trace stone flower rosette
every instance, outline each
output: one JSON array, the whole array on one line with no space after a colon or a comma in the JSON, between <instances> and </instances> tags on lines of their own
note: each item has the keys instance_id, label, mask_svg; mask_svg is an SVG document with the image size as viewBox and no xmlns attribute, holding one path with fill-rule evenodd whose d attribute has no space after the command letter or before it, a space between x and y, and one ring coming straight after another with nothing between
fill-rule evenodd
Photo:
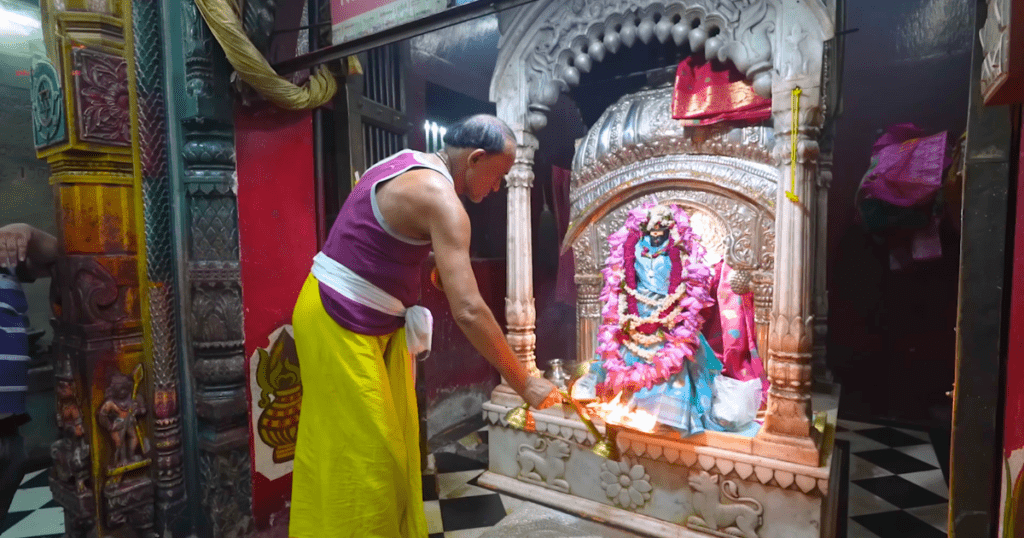
<instances>
[{"instance_id":1,"label":"stone flower rosette","mask_svg":"<svg viewBox=\"0 0 1024 538\"><path fill-rule=\"evenodd\" d=\"M641 508L651 497L651 477L646 472L645 468L631 459L619 461L608 461L604 462L600 476L603 488L609 499L622 508L631 510Z\"/></svg>"}]
</instances>

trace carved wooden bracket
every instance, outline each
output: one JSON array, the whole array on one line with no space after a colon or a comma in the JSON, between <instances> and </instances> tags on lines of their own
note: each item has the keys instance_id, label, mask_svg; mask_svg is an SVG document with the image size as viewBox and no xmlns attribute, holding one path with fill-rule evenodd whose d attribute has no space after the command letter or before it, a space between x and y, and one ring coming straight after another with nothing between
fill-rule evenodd
<instances>
[{"instance_id":1,"label":"carved wooden bracket","mask_svg":"<svg viewBox=\"0 0 1024 538\"><path fill-rule=\"evenodd\" d=\"M984 54L981 78L981 92L987 106L1024 102L1024 5L1010 0L989 0L985 24L979 34Z\"/></svg>"}]
</instances>

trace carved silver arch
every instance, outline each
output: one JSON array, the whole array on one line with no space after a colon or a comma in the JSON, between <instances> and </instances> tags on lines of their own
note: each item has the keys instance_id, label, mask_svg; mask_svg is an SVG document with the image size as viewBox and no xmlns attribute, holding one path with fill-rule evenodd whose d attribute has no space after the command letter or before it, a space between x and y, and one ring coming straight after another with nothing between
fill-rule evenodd
<instances>
[{"instance_id":1,"label":"carved silver arch","mask_svg":"<svg viewBox=\"0 0 1024 538\"><path fill-rule=\"evenodd\" d=\"M570 226L563 249L567 249L582 227L598 218L599 209L615 201L652 188L667 188L673 184L720 193L756 207L773 218L778 170L771 162L770 152L774 142L774 130L768 126L730 127L726 126L686 127L669 116L672 88L665 88L638 92L625 96L606 110L579 144L574 160L570 190Z\"/></svg>"},{"instance_id":2,"label":"carved silver arch","mask_svg":"<svg viewBox=\"0 0 1024 538\"><path fill-rule=\"evenodd\" d=\"M539 130L547 124L546 114L561 93L578 84L581 76L606 57L624 48L648 44L655 40L664 43L689 44L691 50L723 62L729 61L748 78L756 92L763 97L772 97L775 75L791 76L809 73L820 73L822 43L831 38L834 31L828 10L821 0L688 0L650 3L637 0L540 0L519 10L504 13L500 16L501 38L499 55L491 86L491 100L499 104L499 115L515 127Z\"/></svg>"}]
</instances>

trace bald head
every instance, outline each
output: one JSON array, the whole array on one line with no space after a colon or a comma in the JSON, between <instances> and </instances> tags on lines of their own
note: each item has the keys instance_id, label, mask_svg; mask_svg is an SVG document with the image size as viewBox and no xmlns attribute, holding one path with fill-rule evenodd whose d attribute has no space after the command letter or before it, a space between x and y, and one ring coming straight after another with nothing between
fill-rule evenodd
<instances>
[{"instance_id":1,"label":"bald head","mask_svg":"<svg viewBox=\"0 0 1024 538\"><path fill-rule=\"evenodd\" d=\"M478 114L461 120L449 127L443 140L446 146L454 148L481 149L490 154L504 153L510 145L513 149L516 145L516 137L511 128L504 122L495 116L484 114Z\"/></svg>"}]
</instances>

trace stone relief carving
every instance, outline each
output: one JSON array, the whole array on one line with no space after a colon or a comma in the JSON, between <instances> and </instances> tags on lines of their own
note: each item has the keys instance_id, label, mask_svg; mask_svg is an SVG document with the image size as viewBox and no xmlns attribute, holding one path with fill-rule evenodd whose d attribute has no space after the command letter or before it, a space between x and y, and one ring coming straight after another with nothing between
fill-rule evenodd
<instances>
[{"instance_id":1,"label":"stone relief carving","mask_svg":"<svg viewBox=\"0 0 1024 538\"><path fill-rule=\"evenodd\" d=\"M202 481L201 501L212 526L213 536L229 538L240 538L252 535L253 521L251 515L251 483L249 449L245 448L217 454L204 451L199 455L199 474Z\"/></svg>"},{"instance_id":2,"label":"stone relief carving","mask_svg":"<svg viewBox=\"0 0 1024 538\"><path fill-rule=\"evenodd\" d=\"M185 64L188 69L186 76L186 93L191 97L210 97L212 93L213 66L210 57L213 49L212 36L201 16L194 2L183 2L181 6L183 18L184 33L184 49L186 56Z\"/></svg>"},{"instance_id":3,"label":"stone relief carving","mask_svg":"<svg viewBox=\"0 0 1024 538\"><path fill-rule=\"evenodd\" d=\"M73 381L65 379L58 379L55 385L57 400L56 422L60 437L51 447L51 454L53 458L55 475L60 482L74 483L76 492L83 493L90 489L89 456L90 448L85 436L85 424Z\"/></svg>"},{"instance_id":4,"label":"stone relief carving","mask_svg":"<svg viewBox=\"0 0 1024 538\"><path fill-rule=\"evenodd\" d=\"M268 55L269 47L271 40L271 33L274 28L278 3L274 0L246 0L242 13L243 26L247 35L256 47L264 56Z\"/></svg>"},{"instance_id":5,"label":"stone relief carving","mask_svg":"<svg viewBox=\"0 0 1024 538\"><path fill-rule=\"evenodd\" d=\"M97 423L109 433L112 449L110 470L124 469L135 463L142 462L144 454L149 451L149 442L142 432L139 420L147 411L144 399L138 390L142 381L142 366L139 364L132 379L118 371L112 373L109 383L104 393L104 400L97 411Z\"/></svg>"},{"instance_id":6,"label":"stone relief carving","mask_svg":"<svg viewBox=\"0 0 1024 538\"><path fill-rule=\"evenodd\" d=\"M60 275L60 280L71 284L59 288L60 297L55 312L58 318L70 323L79 323L85 325L115 323L124 317L118 301L120 294L118 283L108 269L98 263L92 257L78 256L69 256L57 261L57 271Z\"/></svg>"},{"instance_id":7,"label":"stone relief carving","mask_svg":"<svg viewBox=\"0 0 1024 538\"><path fill-rule=\"evenodd\" d=\"M804 43L807 37L807 31L797 24L793 23L790 27L787 34L784 38L788 51L782 73L785 78L791 79L800 75L808 72L810 68L809 60L805 58L805 54L802 49Z\"/></svg>"},{"instance_id":8,"label":"stone relief carving","mask_svg":"<svg viewBox=\"0 0 1024 538\"><path fill-rule=\"evenodd\" d=\"M242 341L243 337L242 331L241 292L237 286L231 285L202 285L195 288L202 293L196 293L192 301L192 331L197 343L232 343Z\"/></svg>"},{"instance_id":9,"label":"stone relief carving","mask_svg":"<svg viewBox=\"0 0 1024 538\"><path fill-rule=\"evenodd\" d=\"M79 138L84 141L117 146L131 146L131 131L129 99L127 84L127 61L122 57L83 48L72 50L73 77L76 94L74 101L78 109L76 114Z\"/></svg>"},{"instance_id":10,"label":"stone relief carving","mask_svg":"<svg viewBox=\"0 0 1024 538\"><path fill-rule=\"evenodd\" d=\"M650 499L653 488L651 484L651 478L643 466L630 459L624 459L620 461L608 460L603 463L600 478L603 489L610 500L615 504L627 510L634 510L640 508Z\"/></svg>"},{"instance_id":11,"label":"stone relief carving","mask_svg":"<svg viewBox=\"0 0 1024 538\"><path fill-rule=\"evenodd\" d=\"M44 59L37 59L33 65L31 73L30 92L35 146L37 150L67 141L67 129L65 115L63 90L60 79L52 64Z\"/></svg>"},{"instance_id":12,"label":"stone relief carving","mask_svg":"<svg viewBox=\"0 0 1024 538\"><path fill-rule=\"evenodd\" d=\"M1011 0L988 0L987 18L983 27L979 33L979 37L984 53L981 76L981 93L986 99L996 92L1009 75Z\"/></svg>"},{"instance_id":13,"label":"stone relief carving","mask_svg":"<svg viewBox=\"0 0 1024 538\"><path fill-rule=\"evenodd\" d=\"M747 497L739 497L736 482L729 480L722 480L719 486L719 476L712 476L704 471L690 475L688 482L692 492L691 502L697 514L687 517L686 527L726 538L733 538L739 536L746 538L758 538L756 531L763 522L763 505L755 499ZM723 502L723 497L730 502Z\"/></svg>"},{"instance_id":14,"label":"stone relief carving","mask_svg":"<svg viewBox=\"0 0 1024 538\"><path fill-rule=\"evenodd\" d=\"M671 465L687 468L698 473L702 470L709 473L713 472L723 477L734 477L741 480L756 481L762 485L781 488L807 495L826 495L830 487L826 468L815 468L807 474L794 473L792 466L784 463L735 452L718 451L714 454L707 453L703 448L662 438L652 438L643 434L627 434L620 432L615 439L621 455L666 462ZM535 422L534 429L538 432L546 432L579 442L592 444L597 441L580 422L565 425L566 420L537 412L533 416ZM505 417L508 408L489 403L484 403L484 419L494 426L508 427Z\"/></svg>"},{"instance_id":15,"label":"stone relief carving","mask_svg":"<svg viewBox=\"0 0 1024 538\"><path fill-rule=\"evenodd\" d=\"M135 530L137 536L141 538L156 538L156 534L153 530L154 519L153 486L152 480L148 476L124 481L108 480L103 489L104 506L106 513L106 522L109 527L119 527L127 524Z\"/></svg>"},{"instance_id":16,"label":"stone relief carving","mask_svg":"<svg viewBox=\"0 0 1024 538\"><path fill-rule=\"evenodd\" d=\"M774 3L770 0L742 0L733 3L719 2L719 9L723 12L730 8L737 11L728 21L727 25L732 32L733 40L723 45L719 50L717 56L720 61L724 62L731 59L736 68L755 83L755 92L764 97L770 95L771 78L770 74L772 55L771 37L774 33L776 14Z\"/></svg>"},{"instance_id":17,"label":"stone relief carving","mask_svg":"<svg viewBox=\"0 0 1024 538\"><path fill-rule=\"evenodd\" d=\"M527 444L521 445L518 449L517 460L520 466L518 477L521 480L532 483L565 493L570 493L570 485L565 479L566 462L571 454L570 446L566 441L559 439L538 438L534 447Z\"/></svg>"},{"instance_id":18,"label":"stone relief carving","mask_svg":"<svg viewBox=\"0 0 1024 538\"><path fill-rule=\"evenodd\" d=\"M193 232L192 259L205 260L220 260L229 261L238 259L237 206L234 196L214 195L210 196L192 196L190 207L191 221Z\"/></svg>"}]
</instances>

